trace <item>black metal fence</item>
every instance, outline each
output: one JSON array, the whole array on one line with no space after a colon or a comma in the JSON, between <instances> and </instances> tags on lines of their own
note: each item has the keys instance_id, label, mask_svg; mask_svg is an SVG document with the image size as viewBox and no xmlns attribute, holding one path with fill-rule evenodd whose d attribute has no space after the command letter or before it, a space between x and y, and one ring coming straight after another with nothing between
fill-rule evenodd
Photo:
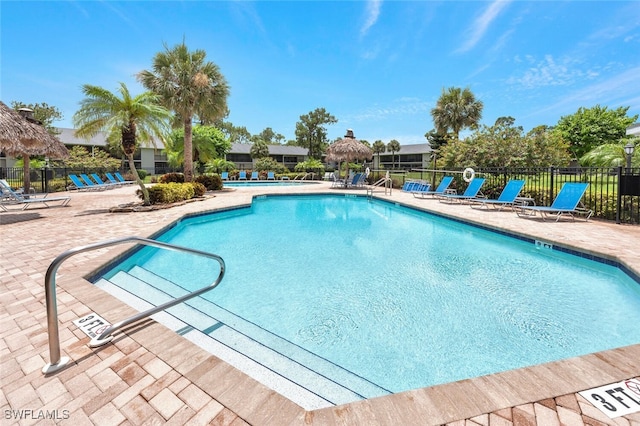
<instances>
[{"instance_id":1,"label":"black metal fence","mask_svg":"<svg viewBox=\"0 0 640 426\"><path fill-rule=\"evenodd\" d=\"M128 174L128 169L115 170L111 169L95 168L43 168L39 169L30 169L30 176L31 192L42 193L65 191L72 183L68 175L73 174L79 175L83 173L87 174L96 173L104 177L104 173L109 172L119 171L124 175ZM24 177L24 172L23 168L5 168L0 168L0 178L5 180L14 188L19 188L23 187Z\"/></svg>"},{"instance_id":2,"label":"black metal fence","mask_svg":"<svg viewBox=\"0 0 640 426\"><path fill-rule=\"evenodd\" d=\"M488 198L497 198L508 181L512 179L522 179L527 181L521 195L534 199L537 205L551 205L564 182L586 182L590 184L583 199L584 207L594 211L593 217L623 223L640 224L640 168L550 168L507 169L503 168L474 170L476 175L487 179L482 191ZM49 192L64 191L71 184L68 174L97 173L101 175L110 170L93 169L47 168L45 169L31 169L30 174L32 188L37 192ZM422 179L437 184L445 174L454 176L453 188L464 188L466 184L463 179L462 170L415 170L408 173L393 175L397 187L401 187L406 179ZM11 186L18 188L23 186L23 168L0 168L0 178L6 179ZM374 182L386 171L380 170L373 172L369 179ZM127 170L121 170L126 176Z\"/></svg>"},{"instance_id":3,"label":"black metal fence","mask_svg":"<svg viewBox=\"0 0 640 426\"><path fill-rule=\"evenodd\" d=\"M593 217L623 223L640 224L640 168L627 169L622 167L608 168L522 168L516 169L494 168L480 168L475 170L475 175L484 177L486 182L482 189L483 194L490 198L497 198L508 181L512 179L523 179L526 183L521 195L534 199L537 205L551 205L563 184L567 182L588 182L589 186L583 200L584 207L594 211ZM437 184L444 175L454 175L453 188L466 188L461 170L417 170L401 175L395 185L399 187L408 179L420 179ZM374 179L386 171L376 171L373 176Z\"/></svg>"}]
</instances>

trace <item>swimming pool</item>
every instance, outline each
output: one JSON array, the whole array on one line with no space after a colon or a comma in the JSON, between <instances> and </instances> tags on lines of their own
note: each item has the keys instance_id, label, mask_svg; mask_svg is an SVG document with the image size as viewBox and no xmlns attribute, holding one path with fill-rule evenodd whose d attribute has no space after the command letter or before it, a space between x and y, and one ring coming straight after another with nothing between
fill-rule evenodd
<instances>
[{"instance_id":1,"label":"swimming pool","mask_svg":"<svg viewBox=\"0 0 640 426\"><path fill-rule=\"evenodd\" d=\"M185 219L158 239L221 254L227 265L227 275L218 288L193 304L194 320L173 329L188 336L194 330L240 352L327 401L337 403L428 386L640 342L640 284L614 266L602 264L538 245L389 203L352 196L269 196L255 199L252 207ZM196 278L194 271L208 272L207 262L143 249L104 276L148 298L150 293L142 284L122 276L130 271L169 294L203 286L214 273ZM173 316L184 321L184 309Z\"/></svg>"},{"instance_id":2,"label":"swimming pool","mask_svg":"<svg viewBox=\"0 0 640 426\"><path fill-rule=\"evenodd\" d=\"M238 188L247 187L274 187L287 186L310 185L315 184L315 182L307 181L279 180L281 181L257 181L224 181L223 184L224 187Z\"/></svg>"}]
</instances>

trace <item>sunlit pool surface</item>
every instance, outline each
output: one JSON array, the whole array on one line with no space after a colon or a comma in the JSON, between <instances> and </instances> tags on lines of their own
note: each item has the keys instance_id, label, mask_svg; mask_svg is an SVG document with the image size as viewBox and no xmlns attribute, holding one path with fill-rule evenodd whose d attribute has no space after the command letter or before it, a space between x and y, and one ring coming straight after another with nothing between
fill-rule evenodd
<instances>
[{"instance_id":1,"label":"sunlit pool surface","mask_svg":"<svg viewBox=\"0 0 640 426\"><path fill-rule=\"evenodd\" d=\"M640 342L640 284L615 265L599 262L419 211L391 203L357 196L261 196L250 207L184 219L158 239L222 255L228 271L221 285L196 302L189 302L196 312L192 322L185 311L174 315L193 329L242 354L333 404L444 383L618 347ZM119 277L129 271L143 270L142 276L163 277L145 279L172 296L207 285L218 274L214 264L206 259L144 248L104 276L149 301L148 290Z\"/></svg>"},{"instance_id":2,"label":"sunlit pool surface","mask_svg":"<svg viewBox=\"0 0 640 426\"><path fill-rule=\"evenodd\" d=\"M311 182L288 180L272 181L274 180L255 180L253 181L249 180L247 181L224 181L223 184L224 187L236 188L257 187L275 187L288 186L311 185L316 184L315 182Z\"/></svg>"}]
</instances>

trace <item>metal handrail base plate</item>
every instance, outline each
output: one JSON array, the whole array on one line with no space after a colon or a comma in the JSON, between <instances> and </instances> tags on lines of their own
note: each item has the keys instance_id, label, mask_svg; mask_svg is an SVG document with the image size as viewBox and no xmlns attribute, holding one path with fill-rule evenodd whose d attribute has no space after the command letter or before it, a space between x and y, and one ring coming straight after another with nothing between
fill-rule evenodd
<instances>
[{"instance_id":1,"label":"metal handrail base plate","mask_svg":"<svg viewBox=\"0 0 640 426\"><path fill-rule=\"evenodd\" d=\"M59 361L55 364L48 363L43 367L42 372L45 375L54 373L66 367L70 360L70 358L66 357L61 357Z\"/></svg>"},{"instance_id":2,"label":"metal handrail base plate","mask_svg":"<svg viewBox=\"0 0 640 426\"><path fill-rule=\"evenodd\" d=\"M91 340L88 345L89 347L94 348L102 346L109 343L113 340L113 336L109 335L102 339L99 338L99 336L91 339Z\"/></svg>"}]
</instances>

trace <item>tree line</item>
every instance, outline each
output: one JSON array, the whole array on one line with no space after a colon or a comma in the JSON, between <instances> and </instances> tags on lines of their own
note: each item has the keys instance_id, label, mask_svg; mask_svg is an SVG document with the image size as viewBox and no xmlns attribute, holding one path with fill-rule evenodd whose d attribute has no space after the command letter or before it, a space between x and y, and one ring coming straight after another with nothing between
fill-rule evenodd
<instances>
[{"instance_id":1,"label":"tree line","mask_svg":"<svg viewBox=\"0 0 640 426\"><path fill-rule=\"evenodd\" d=\"M326 126L337 123L337 119L322 107L301 116L295 127L295 139L289 140L269 127L255 135L225 120L229 113L227 104L230 88L219 67L206 59L205 50L190 51L184 42L173 47L166 46L153 57L150 69L139 72L135 77L148 91L133 96L124 83L120 83L116 93L88 83L82 86L83 98L73 118L76 136L90 138L103 131L111 150L126 156L132 174L138 182L148 203L148 193L135 168L133 157L141 143L163 142L171 165L184 165L185 182L193 181L193 162L212 163L214 170L225 166L220 162L233 143L252 143L251 154L253 158L268 158L268 144L285 144L306 147L311 160L320 160L329 144ZM574 114L561 117L556 126L538 126L525 134L513 117L499 117L492 126L481 125L483 105L468 88L451 87L444 89L431 112L434 128L424 135L434 152L434 159L442 159L445 167L490 167L566 165L570 160L578 160L585 165L619 165L624 159L623 143L630 141L625 131L639 116L627 116L629 106L612 109L598 105L591 108L582 107ZM57 108L44 104L27 105L12 101L13 108L30 107L47 128L53 129L52 122L62 117ZM382 140L361 141L372 148L375 155L390 151L393 157L401 148L400 142L394 139L385 144ZM635 150L634 165L640 164L640 150ZM468 128L472 134L462 139L459 134Z\"/></svg>"}]
</instances>

